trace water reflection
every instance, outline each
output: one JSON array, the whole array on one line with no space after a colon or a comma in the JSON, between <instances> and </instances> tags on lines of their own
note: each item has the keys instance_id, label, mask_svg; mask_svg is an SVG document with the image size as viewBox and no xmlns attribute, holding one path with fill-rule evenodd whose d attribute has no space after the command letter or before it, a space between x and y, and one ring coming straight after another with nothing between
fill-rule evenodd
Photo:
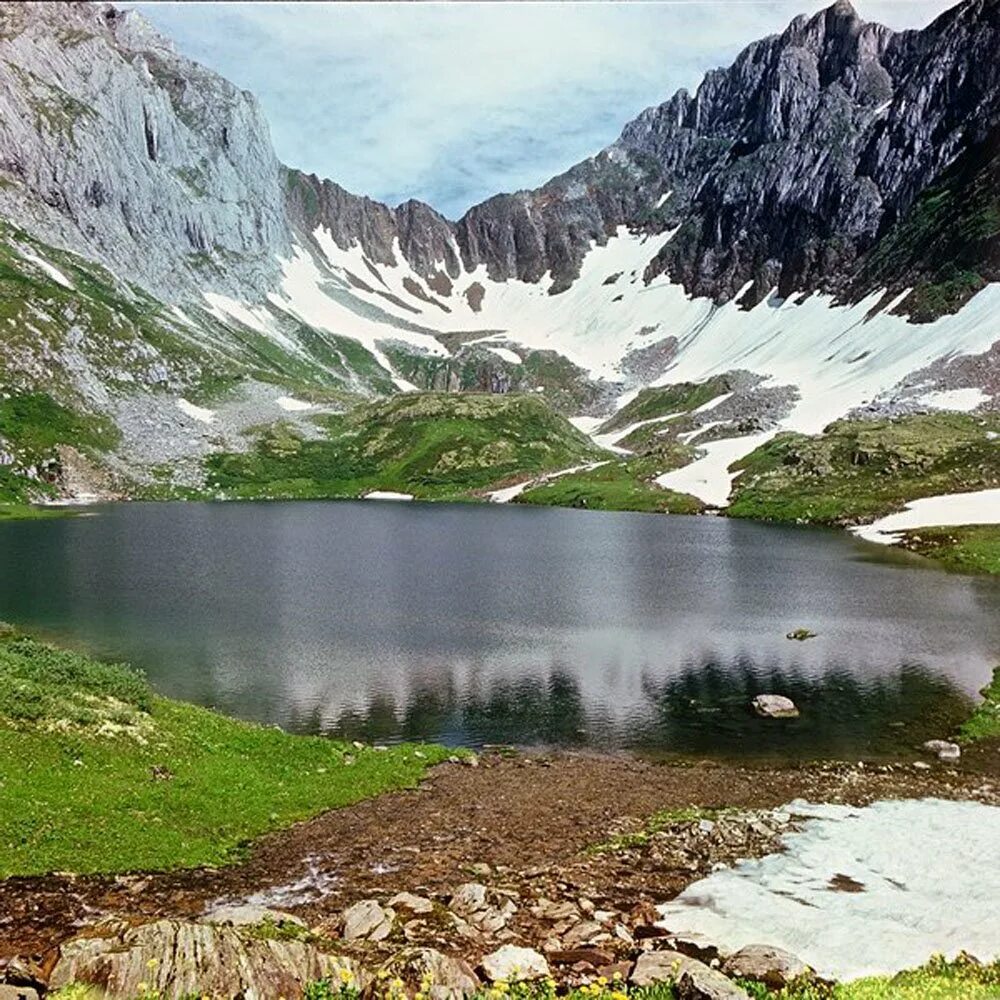
<instances>
[{"instance_id":1,"label":"water reflection","mask_svg":"<svg viewBox=\"0 0 1000 1000\"><path fill-rule=\"evenodd\" d=\"M303 503L121 505L84 519L0 524L0 614L61 639L140 664L161 691L293 730L384 740L426 738L458 743L513 742L727 754L773 753L811 756L882 752L946 730L1000 659L1000 585L994 580L956 577L897 560L836 532L784 528L709 518L677 518L472 506ZM753 694L770 690L791 695L805 711L794 723L762 724L747 712ZM787 641L785 632L802 624L820 634L804 644Z\"/></svg>"}]
</instances>

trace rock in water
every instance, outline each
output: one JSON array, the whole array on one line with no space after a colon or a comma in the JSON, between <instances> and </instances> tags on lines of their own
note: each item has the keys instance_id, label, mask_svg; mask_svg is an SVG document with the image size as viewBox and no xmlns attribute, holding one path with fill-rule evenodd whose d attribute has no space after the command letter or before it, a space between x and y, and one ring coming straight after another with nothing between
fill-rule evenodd
<instances>
[{"instance_id":1,"label":"rock in water","mask_svg":"<svg viewBox=\"0 0 1000 1000\"><path fill-rule=\"evenodd\" d=\"M326 977L340 983L341 970L345 970L360 989L367 985L363 972L353 960L321 952L315 945L296 940L261 939L232 927L165 919L104 937L80 937L63 944L48 984L52 991L73 983L91 985L111 998L132 998L140 995L233 997L241 993L245 1000L269 1000L274 997L299 998L304 984Z\"/></svg>"},{"instance_id":2,"label":"rock in water","mask_svg":"<svg viewBox=\"0 0 1000 1000\"><path fill-rule=\"evenodd\" d=\"M757 715L768 718L789 718L798 717L800 712L792 700L784 696L772 694L760 694L753 699L752 706Z\"/></svg>"},{"instance_id":3,"label":"rock in water","mask_svg":"<svg viewBox=\"0 0 1000 1000\"><path fill-rule=\"evenodd\" d=\"M723 965L722 970L727 976L759 982L774 990L781 990L791 982L809 975L811 971L808 966L792 953L776 947L758 944L751 944L742 948L731 956Z\"/></svg>"},{"instance_id":4,"label":"rock in water","mask_svg":"<svg viewBox=\"0 0 1000 1000\"><path fill-rule=\"evenodd\" d=\"M487 979L492 982L513 982L543 978L551 975L547 960L538 952L532 949L507 944L482 958L481 965Z\"/></svg>"},{"instance_id":5,"label":"rock in water","mask_svg":"<svg viewBox=\"0 0 1000 1000\"><path fill-rule=\"evenodd\" d=\"M924 750L935 754L941 761L955 761L961 758L961 748L956 744L949 741L938 739L927 740L922 746Z\"/></svg>"}]
</instances>

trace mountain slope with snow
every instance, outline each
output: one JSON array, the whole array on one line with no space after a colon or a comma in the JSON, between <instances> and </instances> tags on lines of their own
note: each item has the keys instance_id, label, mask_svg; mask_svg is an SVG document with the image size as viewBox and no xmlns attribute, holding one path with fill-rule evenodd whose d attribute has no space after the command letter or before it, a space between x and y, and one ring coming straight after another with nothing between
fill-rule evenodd
<instances>
[{"instance_id":1,"label":"mountain slope with snow","mask_svg":"<svg viewBox=\"0 0 1000 1000\"><path fill-rule=\"evenodd\" d=\"M417 201L390 208L278 163L254 98L180 54L139 16L104 4L0 3L0 202L6 327L0 326L0 378L16 393L41 393L118 429L117 444L97 460L148 485L168 463L184 468L174 484L204 486L204 456L247 449L246 430L291 420L309 437L321 433L309 406L336 411L364 399L415 389L535 394L567 417L589 418L599 444L627 452L638 440L657 483L719 505L729 497L731 463L784 430L812 434L845 414L891 416L941 408L985 412L999 407L1000 205L995 187L1000 108L1000 0L966 0L921 31L895 32L861 20L845 0L750 46L728 68L710 71L694 95L681 92L627 124L617 142L536 190L495 196L454 223ZM613 441L599 426L646 387L725 379L727 396L683 415ZM36 455L25 455L24 472L38 474Z\"/></svg>"}]
</instances>

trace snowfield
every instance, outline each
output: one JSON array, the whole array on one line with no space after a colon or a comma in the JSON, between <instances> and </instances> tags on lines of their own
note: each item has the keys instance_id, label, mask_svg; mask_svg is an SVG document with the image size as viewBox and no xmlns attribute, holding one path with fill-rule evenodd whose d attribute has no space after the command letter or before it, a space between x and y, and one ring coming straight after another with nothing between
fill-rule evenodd
<instances>
[{"instance_id":1,"label":"snowfield","mask_svg":"<svg viewBox=\"0 0 1000 1000\"><path fill-rule=\"evenodd\" d=\"M689 886L679 897L660 907L662 926L676 932L701 933L728 951L762 941L792 951L824 977L846 980L921 966L936 952L952 957L962 950L987 959L1000 953L1000 928L996 908L1000 893L1000 871L990 861L1000 850L1000 808L969 801L907 800L879 802L865 808L792 802L787 811L806 820L800 831L783 836L783 852L715 873ZM831 879L844 875L863 887L857 892L835 891Z\"/></svg>"},{"instance_id":2,"label":"snowfield","mask_svg":"<svg viewBox=\"0 0 1000 1000\"><path fill-rule=\"evenodd\" d=\"M941 527L978 524L1000 524L1000 488L981 491L934 496L917 500L907 504L904 511L886 516L870 524L853 527L852 532L865 540L882 544L893 544L899 540L903 532L926 527Z\"/></svg>"}]
</instances>

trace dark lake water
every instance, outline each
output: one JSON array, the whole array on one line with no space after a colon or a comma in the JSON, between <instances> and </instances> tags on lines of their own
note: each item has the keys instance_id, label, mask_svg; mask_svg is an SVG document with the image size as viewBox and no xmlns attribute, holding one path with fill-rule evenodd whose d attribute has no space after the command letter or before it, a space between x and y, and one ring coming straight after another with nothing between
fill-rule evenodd
<instances>
[{"instance_id":1,"label":"dark lake water","mask_svg":"<svg viewBox=\"0 0 1000 1000\"><path fill-rule=\"evenodd\" d=\"M294 730L387 741L416 738L459 744L517 743L723 755L814 757L890 754L948 732L1000 659L1000 581L947 574L837 532L762 525L734 520L471 505L294 502L282 503L112 505L61 520L0 523L0 615L50 638L140 666L160 692ZM755 719L747 705L761 691L791 695L803 711L800 719L777 722ZM784 637L794 627L808 626L819 636L802 644Z\"/></svg>"}]
</instances>

